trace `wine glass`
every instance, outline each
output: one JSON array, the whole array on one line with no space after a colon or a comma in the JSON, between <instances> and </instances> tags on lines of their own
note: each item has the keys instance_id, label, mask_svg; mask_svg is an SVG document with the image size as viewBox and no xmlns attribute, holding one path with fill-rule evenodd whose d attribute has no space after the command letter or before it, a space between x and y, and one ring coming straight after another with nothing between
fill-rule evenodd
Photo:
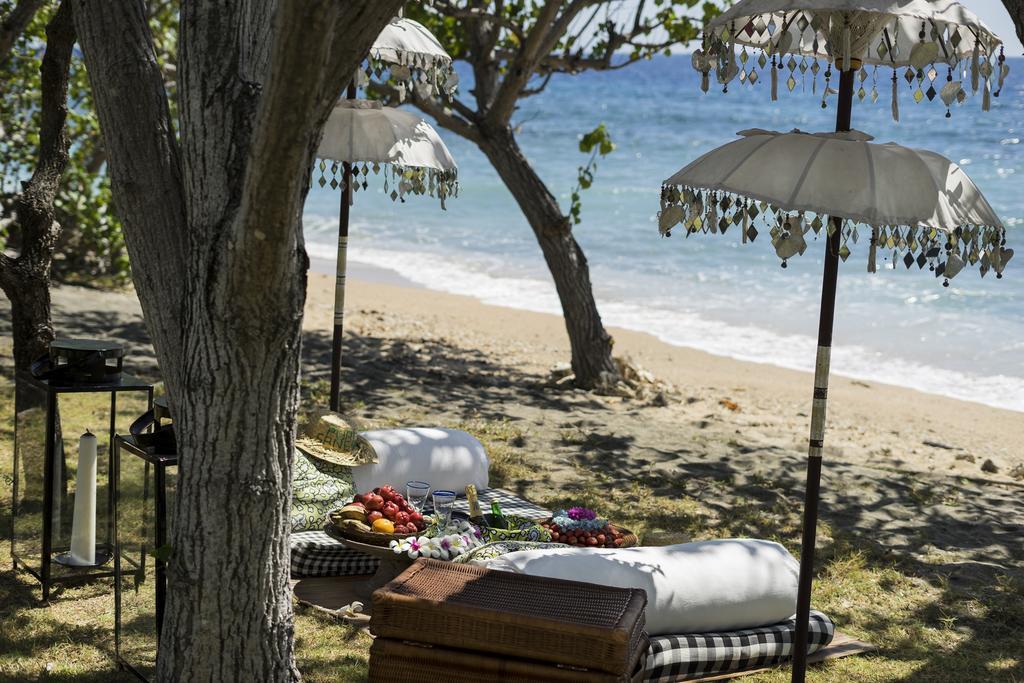
<instances>
[{"instance_id":1,"label":"wine glass","mask_svg":"<svg viewBox=\"0 0 1024 683\"><path fill-rule=\"evenodd\" d=\"M438 527L442 530L446 530L450 523L456 495L455 491L445 490L435 490L433 494L433 505Z\"/></svg>"},{"instance_id":2,"label":"wine glass","mask_svg":"<svg viewBox=\"0 0 1024 683\"><path fill-rule=\"evenodd\" d=\"M429 483L421 481L407 481L406 488L406 500L416 511L422 513L427 500L430 489Z\"/></svg>"}]
</instances>

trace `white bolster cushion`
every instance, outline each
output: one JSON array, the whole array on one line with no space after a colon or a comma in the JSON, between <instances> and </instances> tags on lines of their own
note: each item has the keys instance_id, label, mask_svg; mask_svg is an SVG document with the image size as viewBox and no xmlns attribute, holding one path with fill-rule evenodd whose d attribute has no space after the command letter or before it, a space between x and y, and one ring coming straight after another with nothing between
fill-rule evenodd
<instances>
[{"instance_id":1,"label":"white bolster cushion","mask_svg":"<svg viewBox=\"0 0 1024 683\"><path fill-rule=\"evenodd\" d=\"M432 490L449 489L461 495L468 484L474 484L479 490L488 488L489 460L482 444L473 436L463 431L433 428L408 428L362 432L361 436L368 442L377 455L377 462L353 467L353 479L357 492L363 493L388 483L405 496L405 483L416 479L429 483Z\"/></svg>"},{"instance_id":2,"label":"white bolster cushion","mask_svg":"<svg viewBox=\"0 0 1024 683\"><path fill-rule=\"evenodd\" d=\"M488 568L625 588L643 588L647 594L646 625L649 635L664 635L729 631L771 625L788 619L795 613L799 570L799 562L780 544L764 540L728 539L655 547L615 548L565 548L514 552L487 562Z\"/></svg>"}]
</instances>

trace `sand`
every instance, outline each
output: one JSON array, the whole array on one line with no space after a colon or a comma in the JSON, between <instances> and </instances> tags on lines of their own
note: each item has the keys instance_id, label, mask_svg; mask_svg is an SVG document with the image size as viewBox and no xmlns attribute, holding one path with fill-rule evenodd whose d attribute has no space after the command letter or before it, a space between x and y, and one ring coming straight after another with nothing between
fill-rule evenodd
<instances>
[{"instance_id":1,"label":"sand","mask_svg":"<svg viewBox=\"0 0 1024 683\"><path fill-rule=\"evenodd\" d=\"M570 359L565 331L560 317L481 304L473 299L411 287L387 272L356 265L350 278L344 380L346 407L370 419L410 425L449 425L482 420L507 420L524 434L514 445L534 474L513 484L523 494L539 497L573 489L600 472L603 487L627 487L640 476L665 492L695 497L708 509L722 513L737 505L798 507L801 501L812 382L808 373L730 359L663 343L650 335L612 328L616 350L674 387L666 401L634 400L551 387L548 370ZM868 537L889 551L927 560L953 574L987 568L1024 573L1024 414L877 383L832 376L821 518L833 527ZM128 340L132 368L152 377L156 371L134 294L61 287L54 291L55 320L60 334L108 336ZM333 277L310 272L306 319L304 382L325 382L329 365Z\"/></svg>"}]
</instances>

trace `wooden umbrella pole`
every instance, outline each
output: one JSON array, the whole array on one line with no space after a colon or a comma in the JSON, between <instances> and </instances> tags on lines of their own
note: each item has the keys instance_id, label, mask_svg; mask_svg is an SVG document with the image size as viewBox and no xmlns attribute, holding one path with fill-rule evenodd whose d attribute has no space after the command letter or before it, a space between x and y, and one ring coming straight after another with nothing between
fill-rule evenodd
<instances>
[{"instance_id":1,"label":"wooden umbrella pole","mask_svg":"<svg viewBox=\"0 0 1024 683\"><path fill-rule=\"evenodd\" d=\"M806 675L810 603L813 577L815 544L818 510L829 375L842 223L842 218L830 217L832 231L826 242L815 371L809 444L796 621L796 631L794 635L792 683L803 683ZM850 131L853 89L857 67L840 72L836 132Z\"/></svg>"},{"instance_id":2,"label":"wooden umbrella pole","mask_svg":"<svg viewBox=\"0 0 1024 683\"><path fill-rule=\"evenodd\" d=\"M340 373L342 358L342 343L344 319L345 292L350 209L352 201L352 164L346 161L343 165L343 181L340 204L338 246L337 254L335 302L332 349L332 357L329 404L332 411L338 411L340 403ZM355 99L356 95L355 80L348 85L346 95L347 99Z\"/></svg>"}]
</instances>

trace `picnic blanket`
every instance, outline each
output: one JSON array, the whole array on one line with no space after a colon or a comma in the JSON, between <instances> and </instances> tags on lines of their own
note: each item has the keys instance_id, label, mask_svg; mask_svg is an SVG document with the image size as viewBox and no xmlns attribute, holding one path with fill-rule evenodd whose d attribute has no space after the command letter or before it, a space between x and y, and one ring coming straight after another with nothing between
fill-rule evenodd
<instances>
[{"instance_id":1,"label":"picnic blanket","mask_svg":"<svg viewBox=\"0 0 1024 683\"><path fill-rule=\"evenodd\" d=\"M350 549L330 536L323 530L292 533L291 538L291 575L293 579L332 576L349 576L375 573L379 563L377 559L355 550ZM492 488L479 491L478 495L482 508L489 509L492 502L498 502L505 514L536 518L550 517L551 512L503 489ZM468 514L468 505L464 496L456 499L455 510ZM428 502L427 511L431 508Z\"/></svg>"}]
</instances>

